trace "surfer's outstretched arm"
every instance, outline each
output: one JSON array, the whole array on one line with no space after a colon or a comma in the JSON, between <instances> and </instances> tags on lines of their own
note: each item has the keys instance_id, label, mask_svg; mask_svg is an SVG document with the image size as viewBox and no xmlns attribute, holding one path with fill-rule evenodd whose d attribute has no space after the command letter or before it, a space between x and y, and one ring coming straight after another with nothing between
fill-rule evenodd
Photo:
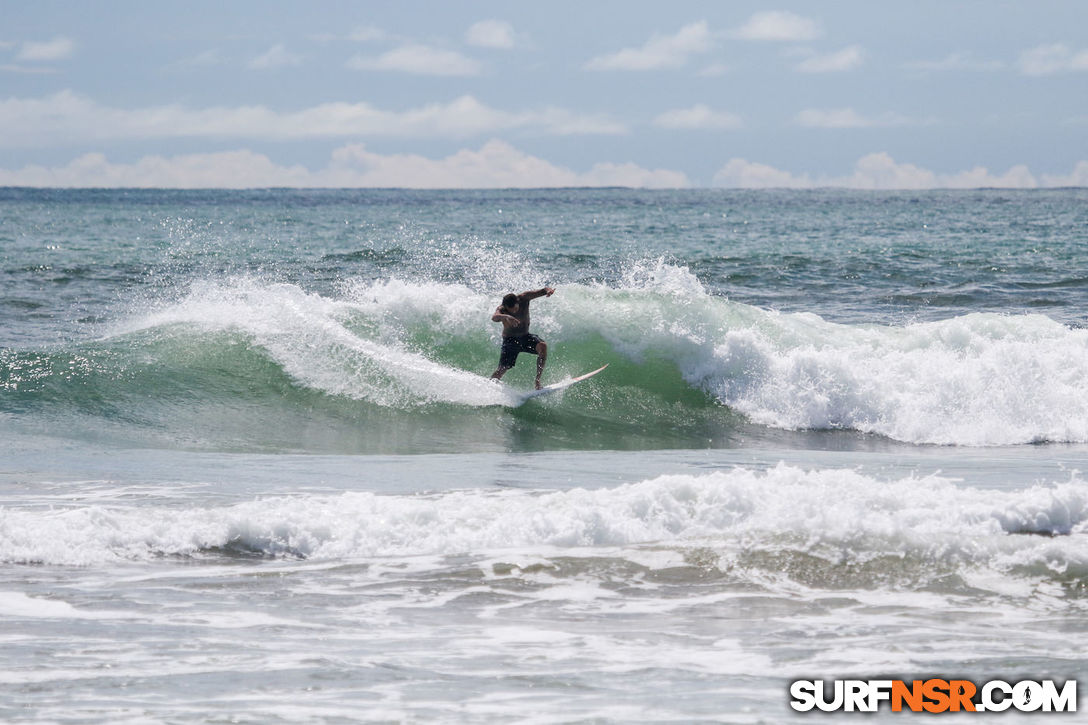
<instances>
[{"instance_id":1,"label":"surfer's outstretched arm","mask_svg":"<svg viewBox=\"0 0 1088 725\"><path fill-rule=\"evenodd\" d=\"M530 299L534 299L545 296L550 297L555 291L555 289L547 286L537 290L523 292L520 296Z\"/></svg>"}]
</instances>

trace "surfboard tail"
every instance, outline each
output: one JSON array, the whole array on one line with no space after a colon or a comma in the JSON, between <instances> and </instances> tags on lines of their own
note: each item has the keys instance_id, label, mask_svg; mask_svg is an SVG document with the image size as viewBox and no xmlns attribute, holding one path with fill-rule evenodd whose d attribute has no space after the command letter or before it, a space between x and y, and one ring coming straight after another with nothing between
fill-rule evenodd
<instances>
[{"instance_id":1,"label":"surfboard tail","mask_svg":"<svg viewBox=\"0 0 1088 725\"><path fill-rule=\"evenodd\" d=\"M540 389L524 394L523 401L563 390L577 383L592 377L607 368L608 363L599 368L586 374L546 386Z\"/></svg>"}]
</instances>

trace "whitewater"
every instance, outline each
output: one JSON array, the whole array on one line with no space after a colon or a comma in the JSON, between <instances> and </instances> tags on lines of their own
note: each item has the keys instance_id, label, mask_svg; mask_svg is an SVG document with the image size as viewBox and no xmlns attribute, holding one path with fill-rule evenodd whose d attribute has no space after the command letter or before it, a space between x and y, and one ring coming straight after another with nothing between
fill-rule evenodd
<instances>
[{"instance_id":1,"label":"whitewater","mask_svg":"<svg viewBox=\"0 0 1088 725\"><path fill-rule=\"evenodd\" d=\"M0 508L0 718L13 721L802 722L787 704L792 679L964 677L975 681L1074 678L1088 663L1083 627L1088 579L1088 280L1083 275L1088 203L1084 190L925 192L767 191L69 191L0 189ZM502 295L549 284L557 294L533 302L533 331L550 343L545 383L610 366L593 379L543 400L524 402L536 362L524 355L499 385L491 381L501 332L489 317Z\"/></svg>"}]
</instances>

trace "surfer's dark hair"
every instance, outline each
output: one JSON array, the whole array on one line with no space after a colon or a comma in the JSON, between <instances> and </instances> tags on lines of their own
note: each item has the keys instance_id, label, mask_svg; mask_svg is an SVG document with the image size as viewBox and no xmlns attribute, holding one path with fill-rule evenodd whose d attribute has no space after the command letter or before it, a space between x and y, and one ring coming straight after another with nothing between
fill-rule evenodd
<instances>
[{"instance_id":1,"label":"surfer's dark hair","mask_svg":"<svg viewBox=\"0 0 1088 725\"><path fill-rule=\"evenodd\" d=\"M519 303L519 299L517 295L513 293L509 293L504 296L502 300L503 307L509 308Z\"/></svg>"}]
</instances>

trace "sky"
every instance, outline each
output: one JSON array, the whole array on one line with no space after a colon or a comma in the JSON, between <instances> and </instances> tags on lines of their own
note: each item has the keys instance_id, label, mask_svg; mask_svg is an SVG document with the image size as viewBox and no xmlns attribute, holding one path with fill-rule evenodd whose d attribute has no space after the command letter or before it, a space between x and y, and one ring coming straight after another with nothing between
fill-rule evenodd
<instances>
[{"instance_id":1,"label":"sky","mask_svg":"<svg viewBox=\"0 0 1088 725\"><path fill-rule=\"evenodd\" d=\"M0 0L0 186L245 188L250 187L379 187L468 188L582 186L939 188L1088 186L1088 2L1078 0L717 2L555 1L545 3L216 0L75 2Z\"/></svg>"}]
</instances>

